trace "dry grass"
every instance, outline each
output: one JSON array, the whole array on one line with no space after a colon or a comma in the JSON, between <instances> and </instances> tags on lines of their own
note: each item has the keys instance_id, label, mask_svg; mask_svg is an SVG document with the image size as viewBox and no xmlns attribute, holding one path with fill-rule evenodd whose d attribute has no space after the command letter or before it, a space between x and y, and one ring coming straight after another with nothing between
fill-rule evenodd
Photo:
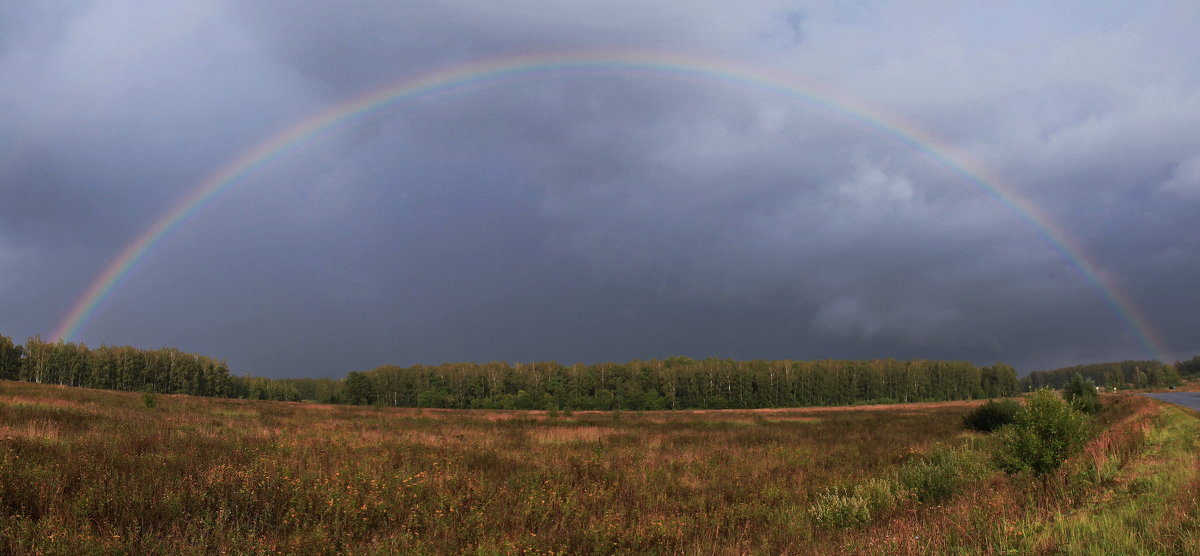
<instances>
[{"instance_id":1,"label":"dry grass","mask_svg":"<svg viewBox=\"0 0 1200 556\"><path fill-rule=\"evenodd\" d=\"M1041 478L995 474L977 488L969 489L948 502L930 507L912 508L840 539L839 552L894 554L937 554L960 553L987 554L1196 554L1194 540L1200 537L1200 521L1196 517L1200 504L1194 493L1200 477L1194 445L1200 422L1177 408L1168 408L1143 396L1112 396L1098 422L1100 430L1079 455L1067 461L1058 473ZM1186 445L1172 452L1154 448L1156 435ZM1173 432L1164 429L1164 410L1174 419ZM1168 476L1178 485L1166 485ZM1180 552L1179 545L1192 547Z\"/></svg>"},{"instance_id":2,"label":"dry grass","mask_svg":"<svg viewBox=\"0 0 1200 556\"><path fill-rule=\"evenodd\" d=\"M834 408L624 413L581 412L553 417L544 412L393 409L161 396L155 409L145 408L139 394L0 383L0 553L570 553L887 553L986 552L1031 545L1013 541L1035 532L1016 529L1082 503L1084 494L1058 498L1052 483L1037 490L995 473L947 501L925 505L904 497L861 527L845 529L817 525L809 508L830 486L849 486L886 477L939 444L984 451L988 439L962 430L960 418L978 402ZM1139 444L1130 440L1154 412L1136 407L1115 417L1086 454L1093 461L1123 452L1126 463L1136 461Z\"/></svg>"}]
</instances>

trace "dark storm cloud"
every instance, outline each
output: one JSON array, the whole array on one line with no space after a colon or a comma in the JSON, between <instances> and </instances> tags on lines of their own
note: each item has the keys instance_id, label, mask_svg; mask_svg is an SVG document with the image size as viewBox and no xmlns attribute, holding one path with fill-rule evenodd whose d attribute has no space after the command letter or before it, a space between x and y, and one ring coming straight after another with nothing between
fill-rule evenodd
<instances>
[{"instance_id":1,"label":"dark storm cloud","mask_svg":"<svg viewBox=\"0 0 1200 556\"><path fill-rule=\"evenodd\" d=\"M601 361L683 354L742 358L929 357L1011 362L1025 370L1097 360L1149 357L1126 323L1039 230L939 158L819 105L718 82L586 72L532 75L398 104L301 145L235 185L187 221L124 280L78 337L91 344L170 345L227 358L235 371L278 376L332 376L385 363L502 360ZM1194 59L1196 10L1183 3L1136 11L1016 4L988 8L834 3L643 3L445 2L410 5L364 1L343 4L267 2L148 7L136 2L19 3L0 8L0 79L22 86L0 88L0 165L5 203L0 204L0 333L18 337L48 332L107 261L173 203L231 159L304 117L378 87L435 69L511 55L588 50L661 51L731 60L811 81L909 121L980 164L1086 248L1089 260L1131 295L1181 358L1194 355L1200 240L1193 219L1200 202L1200 66Z\"/></svg>"}]
</instances>

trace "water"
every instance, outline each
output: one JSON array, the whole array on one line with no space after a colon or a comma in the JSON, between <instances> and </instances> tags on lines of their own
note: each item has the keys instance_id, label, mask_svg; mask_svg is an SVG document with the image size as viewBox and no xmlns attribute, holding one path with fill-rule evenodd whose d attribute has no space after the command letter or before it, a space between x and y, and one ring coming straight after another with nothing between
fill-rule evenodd
<instances>
[{"instance_id":1,"label":"water","mask_svg":"<svg viewBox=\"0 0 1200 556\"><path fill-rule=\"evenodd\" d=\"M1169 392L1165 393L1160 393L1144 394L1144 395L1200 411L1200 392Z\"/></svg>"}]
</instances>

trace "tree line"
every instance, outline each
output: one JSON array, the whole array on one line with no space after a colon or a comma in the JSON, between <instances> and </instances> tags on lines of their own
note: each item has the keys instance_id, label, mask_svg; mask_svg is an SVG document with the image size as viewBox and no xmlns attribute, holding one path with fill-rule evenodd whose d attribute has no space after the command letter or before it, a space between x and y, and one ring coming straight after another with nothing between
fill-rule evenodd
<instances>
[{"instance_id":1,"label":"tree line","mask_svg":"<svg viewBox=\"0 0 1200 556\"><path fill-rule=\"evenodd\" d=\"M365 372L351 372L343 382L340 402L407 407L612 410L711 409L786 407L955 400L1015 395L1020 388L1014 368L1001 363L981 368L965 361L893 360L745 361L711 358L697 361L683 356L668 359L566 366L553 362L510 364L500 362L401 367L387 365Z\"/></svg>"},{"instance_id":2,"label":"tree line","mask_svg":"<svg viewBox=\"0 0 1200 556\"><path fill-rule=\"evenodd\" d=\"M38 336L31 337L23 344L15 344L10 337L0 336L0 378L48 384L131 391L147 391L221 397L238 396L239 392L226 362L201 355L186 353L174 348L147 350L126 346L101 346L94 348L71 342L45 342Z\"/></svg>"},{"instance_id":3,"label":"tree line","mask_svg":"<svg viewBox=\"0 0 1200 556\"><path fill-rule=\"evenodd\" d=\"M1156 360L1140 361L1135 360L1078 365L1050 370L1032 372L1023 379L1021 385L1023 391L1031 391L1043 387L1062 388L1077 374L1099 386L1111 389L1135 389L1157 387L1170 387L1180 385L1184 372L1191 370L1192 366L1200 366L1200 355L1187 362L1177 362L1174 366ZM1199 367L1192 372L1200 373Z\"/></svg>"},{"instance_id":4,"label":"tree line","mask_svg":"<svg viewBox=\"0 0 1200 556\"><path fill-rule=\"evenodd\" d=\"M0 335L0 379L96 388L224 397L417 407L520 409L576 409L627 410L778 407L931 401L1011 396L1020 389L1014 368L1000 363L981 368L964 361L895 360L741 361L714 358L698 360L683 357L616 363L562 365L556 362L419 365L404 368L388 364L366 372L351 372L343 379L273 379L232 375L225 361L170 348L147 350L126 346L90 347L73 342L46 342L36 335L20 345Z\"/></svg>"},{"instance_id":5,"label":"tree line","mask_svg":"<svg viewBox=\"0 0 1200 556\"><path fill-rule=\"evenodd\" d=\"M1084 365L1034 372L1019 381L1013 367L1000 363L980 368L966 361L908 360L738 361L714 358L697 360L682 356L617 363L563 365L555 362L418 365L407 367L386 365L364 372L351 372L343 379L322 378L280 379L232 375L225 361L170 348L147 350L126 346L90 347L72 342L46 342L36 335L20 345L0 335L0 379L109 389L270 400L440 408L627 410L757 408L938 401L1005 397L1042 387L1062 388L1075 374L1112 388L1136 388L1177 385L1182 378L1200 375L1200 356L1172 366L1158 361L1130 361Z\"/></svg>"}]
</instances>

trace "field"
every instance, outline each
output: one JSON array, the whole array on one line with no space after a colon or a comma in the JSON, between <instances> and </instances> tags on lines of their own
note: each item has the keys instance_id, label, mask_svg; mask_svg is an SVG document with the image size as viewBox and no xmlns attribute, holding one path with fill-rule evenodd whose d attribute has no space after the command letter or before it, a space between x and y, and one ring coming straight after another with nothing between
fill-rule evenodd
<instances>
[{"instance_id":1,"label":"field","mask_svg":"<svg viewBox=\"0 0 1200 556\"><path fill-rule=\"evenodd\" d=\"M1195 414L1140 397L1109 397L1085 451L1049 477L1008 476L990 466L993 438L964 430L960 419L978 402L781 410L569 413L394 409L135 394L0 381L0 553L355 553L523 553L550 554L627 553L783 554L886 553L1186 553L1200 545L1200 476L1195 449L1198 427Z\"/></svg>"}]
</instances>

